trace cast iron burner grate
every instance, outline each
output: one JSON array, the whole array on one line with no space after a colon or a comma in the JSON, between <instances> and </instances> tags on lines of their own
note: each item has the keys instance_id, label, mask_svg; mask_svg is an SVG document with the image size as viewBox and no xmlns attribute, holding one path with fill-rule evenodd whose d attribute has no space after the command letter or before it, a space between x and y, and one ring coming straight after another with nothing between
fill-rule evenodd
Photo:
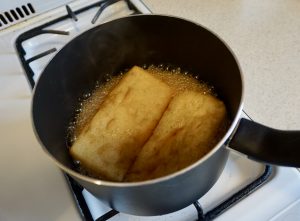
<instances>
[{"instance_id":1,"label":"cast iron burner grate","mask_svg":"<svg viewBox=\"0 0 300 221\"><path fill-rule=\"evenodd\" d=\"M210 221L216 218L223 213L229 209L237 203L248 196L264 184L268 182L271 178L273 167L267 164L263 173L256 179L250 183L240 190L233 194L224 201L209 211L205 213L204 212L199 202L197 201L193 203L197 213L197 217L198 217L197 221ZM106 221L119 213L119 212L115 210L111 210L95 220L93 219L91 214L86 204L82 195L83 188L76 183L72 178L66 175L70 185L74 192L74 196L79 207L82 217L86 221Z\"/></svg>"},{"instance_id":2,"label":"cast iron burner grate","mask_svg":"<svg viewBox=\"0 0 300 221\"><path fill-rule=\"evenodd\" d=\"M263 173L257 179L250 183L246 186L232 195L226 200L221 203L217 206L204 214L202 209L200 203L197 201L193 203L197 211L198 217L198 221L209 221L214 219L223 213L237 203L252 193L265 183L271 178L272 170L273 170L272 166L268 165L266 165Z\"/></svg>"}]
</instances>

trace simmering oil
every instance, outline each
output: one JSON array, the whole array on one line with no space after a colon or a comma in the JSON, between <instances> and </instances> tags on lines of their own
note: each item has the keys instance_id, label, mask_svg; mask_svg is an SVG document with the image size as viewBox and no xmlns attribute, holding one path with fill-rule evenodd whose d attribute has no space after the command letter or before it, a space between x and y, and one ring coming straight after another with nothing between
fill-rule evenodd
<instances>
[{"instance_id":1,"label":"simmering oil","mask_svg":"<svg viewBox=\"0 0 300 221\"><path fill-rule=\"evenodd\" d=\"M150 73L152 74L163 81L171 87L175 93L174 95L181 93L184 91L196 91L205 94L210 94L214 95L215 94L212 86L210 86L206 83L198 80L198 75L194 75L186 71L182 71L181 68L173 68L171 69L167 66L165 67L161 65L161 66L150 65L146 70Z\"/></svg>"},{"instance_id":2,"label":"simmering oil","mask_svg":"<svg viewBox=\"0 0 300 221\"><path fill-rule=\"evenodd\" d=\"M70 122L68 129L68 147L72 147L71 146L83 129L87 123L89 123L98 110L105 98L115 86L119 83L123 76L123 71L116 76L112 78L107 78L106 83L101 85L97 82L93 91L90 93L85 94L80 98L78 107L75 111L75 115L74 120ZM151 65L147 66L143 66L143 68L156 77L164 82L172 88L174 92L174 96L185 91L196 91L204 94L208 94L216 96L216 94L213 87L206 83L198 79L198 75L185 71L178 67L176 68L170 68L170 66L164 65ZM73 162L81 174L82 173L86 175L93 176L92 174L88 174L86 170L80 166L80 161Z\"/></svg>"},{"instance_id":3,"label":"simmering oil","mask_svg":"<svg viewBox=\"0 0 300 221\"><path fill-rule=\"evenodd\" d=\"M167 84L173 89L175 95L184 91L195 91L200 92L204 94L208 94L215 95L213 87L204 82L197 80L198 76L190 73L186 71L181 70L181 68L171 68L167 66L161 65L151 65L149 66L143 66L147 71ZM81 99L81 102L79 102L79 108L77 108L76 113L75 120L71 126L71 133L73 134L73 138L71 142L74 141L84 127L92 118L97 112L101 104L112 89L116 86L123 76L123 72L115 77L107 79L107 83L100 85L96 85L94 91L90 94L84 94Z\"/></svg>"}]
</instances>

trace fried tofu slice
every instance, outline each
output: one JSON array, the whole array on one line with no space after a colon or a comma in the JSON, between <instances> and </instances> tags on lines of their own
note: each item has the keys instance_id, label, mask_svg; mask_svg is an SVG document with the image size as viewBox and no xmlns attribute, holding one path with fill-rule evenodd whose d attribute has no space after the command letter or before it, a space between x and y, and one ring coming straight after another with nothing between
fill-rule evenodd
<instances>
[{"instance_id":1,"label":"fried tofu slice","mask_svg":"<svg viewBox=\"0 0 300 221\"><path fill-rule=\"evenodd\" d=\"M226 117L226 111L224 103L211 95L206 95L196 92L188 91L178 95L173 98L152 135L142 149L135 162L128 172L125 178L126 181L142 181L160 177L173 173L190 165L205 155L216 143L221 136L218 136L220 129L224 125Z\"/></svg>"},{"instance_id":2,"label":"fried tofu slice","mask_svg":"<svg viewBox=\"0 0 300 221\"><path fill-rule=\"evenodd\" d=\"M122 181L127 171L134 161L143 146L154 130L167 107L172 95L172 91L170 87L141 68L134 66L107 96L97 112L90 122L86 125L81 133L70 149L70 153L75 160L79 160L81 164L89 173L106 180L115 181Z\"/></svg>"}]
</instances>

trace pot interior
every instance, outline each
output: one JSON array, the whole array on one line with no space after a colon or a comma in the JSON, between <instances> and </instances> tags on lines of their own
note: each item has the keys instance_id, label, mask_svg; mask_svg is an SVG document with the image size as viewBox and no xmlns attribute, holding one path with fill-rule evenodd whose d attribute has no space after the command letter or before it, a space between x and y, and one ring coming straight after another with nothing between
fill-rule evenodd
<instances>
[{"instance_id":1,"label":"pot interior","mask_svg":"<svg viewBox=\"0 0 300 221\"><path fill-rule=\"evenodd\" d=\"M47 66L43 72L35 88L32 107L34 127L40 140L47 151L63 165L73 169L73 164L66 145L66 136L68 124L73 117L75 108L78 104L78 99L84 93L91 91L95 86L96 81L104 83L108 76L113 76L120 71L135 65L154 64L172 64L194 73L197 73L200 79L214 86L219 96L225 103L231 119L237 114L242 98L242 82L239 67L233 55L226 45L216 36L204 28L194 23L179 18L156 15L140 15L118 19L98 26L78 36L60 50Z\"/></svg>"}]
</instances>

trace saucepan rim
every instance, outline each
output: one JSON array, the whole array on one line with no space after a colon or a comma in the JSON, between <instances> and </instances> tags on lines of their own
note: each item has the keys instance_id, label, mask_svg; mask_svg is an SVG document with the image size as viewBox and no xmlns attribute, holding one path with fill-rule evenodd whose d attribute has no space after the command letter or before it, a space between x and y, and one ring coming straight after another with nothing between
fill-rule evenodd
<instances>
[{"instance_id":1,"label":"saucepan rim","mask_svg":"<svg viewBox=\"0 0 300 221\"><path fill-rule=\"evenodd\" d=\"M219 35L207 28L193 21L180 17L171 15L159 14L141 14L139 15L133 15L127 16L103 23L104 24L114 23L116 21L134 17L167 17L180 20L187 22L192 23L207 31L216 37L220 41L221 41L233 57L237 65L240 74L241 84L241 90L239 107L233 119L229 128L226 133L220 141L204 156L197 161L187 167L168 175L150 180L134 182L115 182L102 180L94 178L81 174L74 170L69 168L57 160L47 149L44 145L39 136L34 123L33 106L33 102L36 95L36 86L33 90L33 95L31 101L31 121L35 135L39 143L44 151L55 163L58 167L68 174L81 180L97 185L113 187L121 187L126 188L151 185L168 181L173 179L178 176L182 175L198 166L204 162L214 154L218 150L224 145L225 145L227 140L229 140L238 124L242 111L243 106L244 94L244 79L240 65L236 56L233 51L223 39ZM98 28L98 26L96 26L76 36L69 42L63 47L59 50L57 54L69 44L76 38L81 35L91 30ZM36 82L37 86L39 84L39 80L44 73L43 71ZM56 55L49 61L48 65Z\"/></svg>"}]
</instances>

